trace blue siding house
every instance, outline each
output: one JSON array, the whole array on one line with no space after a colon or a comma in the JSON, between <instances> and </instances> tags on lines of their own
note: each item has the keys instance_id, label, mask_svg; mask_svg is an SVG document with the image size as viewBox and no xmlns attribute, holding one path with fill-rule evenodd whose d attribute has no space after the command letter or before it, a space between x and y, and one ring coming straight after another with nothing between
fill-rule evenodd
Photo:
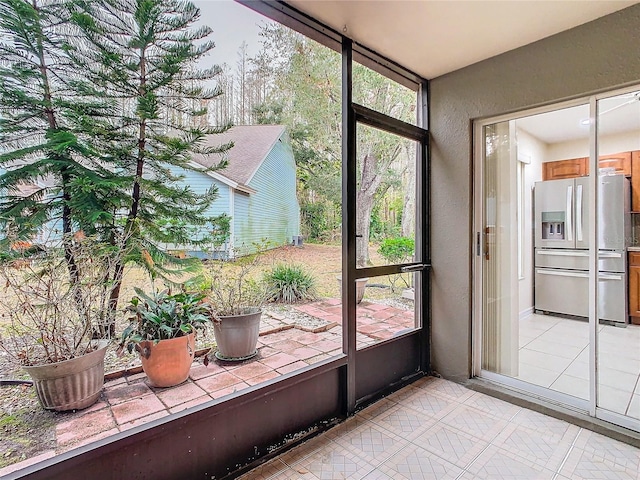
<instances>
[{"instance_id":1,"label":"blue siding house","mask_svg":"<svg viewBox=\"0 0 640 480\"><path fill-rule=\"evenodd\" d=\"M210 172L184 171L184 182L198 193L203 193L215 185L218 190L218 197L208 212L211 216L226 213L231 219L231 230L229 239L216 256L233 257L255 252L257 245L267 241L270 248L292 243L294 236L300 235L300 210L296 195L296 167L286 128L280 125L235 126L223 134L211 135L207 142L214 147L231 141L235 145L224 155L229 164L223 169ZM194 155L193 162L199 166L208 168L220 162L220 157ZM208 256L203 252L186 246L187 254L200 257Z\"/></svg>"},{"instance_id":2,"label":"blue siding house","mask_svg":"<svg viewBox=\"0 0 640 480\"><path fill-rule=\"evenodd\" d=\"M43 201L47 201L55 197L51 192L51 189L54 184L51 178L49 177L42 179L35 183L24 183L17 185L16 189L9 192L6 190L0 190L0 195L4 201L6 195L17 197L28 197L35 194L40 194L43 190L47 191L44 196ZM38 232L29 242L42 246L52 247L56 247L60 245L62 240L62 220L59 218L54 218L46 222ZM6 231L0 231L0 239L4 240L7 233ZM6 169L0 168L0 175L6 174Z\"/></svg>"},{"instance_id":3,"label":"blue siding house","mask_svg":"<svg viewBox=\"0 0 640 480\"><path fill-rule=\"evenodd\" d=\"M292 243L294 236L300 235L300 212L296 194L296 167L286 128L280 125L235 126L223 134L211 135L207 140L210 146L218 146L231 142L235 145L224 156L228 163L225 168L209 172L179 169L172 172L183 177L182 181L197 193L205 193L213 186L217 187L218 197L207 212L211 217L225 214L231 218L229 239L214 252L200 250L203 246L164 244L166 250L203 258L210 256L218 258L229 258L255 252L256 246L267 242L268 247L272 248ZM61 223L59 219L49 221L33 241L45 245L57 245L61 239ZM215 155L207 156L195 155L192 160L195 167L208 168L218 164L222 158ZM49 185L43 184L23 185L16 194L26 196ZM196 237L207 232L196 232Z\"/></svg>"}]
</instances>

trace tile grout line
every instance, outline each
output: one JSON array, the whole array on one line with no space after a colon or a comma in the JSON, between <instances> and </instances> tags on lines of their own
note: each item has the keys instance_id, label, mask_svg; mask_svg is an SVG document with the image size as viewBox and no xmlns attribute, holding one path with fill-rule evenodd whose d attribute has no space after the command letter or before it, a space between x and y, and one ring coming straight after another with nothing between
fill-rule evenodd
<instances>
[{"instance_id":1,"label":"tile grout line","mask_svg":"<svg viewBox=\"0 0 640 480\"><path fill-rule=\"evenodd\" d=\"M553 478L553 480L558 480L560 475L560 473L564 467L569 457L573 451L575 447L577 441L579 437L583 431L583 428L580 428L571 444L571 445L561 463L558 467Z\"/></svg>"},{"instance_id":2,"label":"tile grout line","mask_svg":"<svg viewBox=\"0 0 640 480\"><path fill-rule=\"evenodd\" d=\"M499 448L501 448L493 444L493 442L500 434L504 429L502 429L493 436L486 447L471 460L467 464L464 468L462 473L457 477L456 476L456 480L460 479L464 473L468 473L473 474L468 469L475 463L480 456L492 446ZM507 425L504 427L506 428L512 421L522 410L520 410L515 413L507 420L506 419Z\"/></svg>"},{"instance_id":3,"label":"tile grout line","mask_svg":"<svg viewBox=\"0 0 640 480\"><path fill-rule=\"evenodd\" d=\"M625 409L625 411L624 415L631 417L630 412L631 406L633 402L636 390L640 390L640 375L636 378L636 382L631 392L630 398Z\"/></svg>"},{"instance_id":4,"label":"tile grout line","mask_svg":"<svg viewBox=\"0 0 640 480\"><path fill-rule=\"evenodd\" d=\"M396 400L386 398L396 406L400 406L414 412L431 418L435 422L425 430L425 432L439 424L444 417L437 419L430 415L420 410ZM377 422L373 419L366 419L366 423L372 424L386 432L397 437L402 438L402 437L393 431L382 425ZM466 405L465 404L445 394L437 394L435 396L443 400L451 400L460 406ZM365 475L369 475L380 468L389 460L400 452L396 452L387 459L382 461L369 472ZM441 455L427 450L428 451L437 457L446 461L457 467L454 463ZM408 440L410 445L420 448L424 448L413 440ZM418 391L409 396L410 397L418 393L422 388L417 388ZM462 469L462 473L466 472L462 467L458 467ZM377 414L375 418L379 417ZM405 398L401 401L404 402Z\"/></svg>"},{"instance_id":5,"label":"tile grout line","mask_svg":"<svg viewBox=\"0 0 640 480\"><path fill-rule=\"evenodd\" d=\"M466 473L472 473L467 470L477 459L481 455L492 445L493 440L499 436L500 432L497 432L489 441L488 445L463 467L459 467L462 471L456 478L456 480ZM450 413L440 418L436 419L434 424L427 428L427 431L439 425L449 428L453 428L454 432L459 429L440 422L447 417ZM444 400L451 400L458 404L458 406L469 406L465 403L460 401L456 398L449 397L445 394L441 395L435 395ZM416 409L409 405L401 404L395 401L396 405L400 405L413 411L424 415L420 410ZM430 451L433 455L446 461L457 467L457 465L438 453L432 452ZM423 448L420 444L416 443L415 440L409 440L410 444L418 447ZM516 412L507 422L514 418L519 412ZM383 425L381 428L386 429ZM468 434L473 437L475 435ZM384 465L383 461L380 465ZM377 425L377 422L372 422ZM367 421L373 421L372 419ZM479 437L478 440L482 440ZM489 412L485 412L491 414Z\"/></svg>"},{"instance_id":6,"label":"tile grout line","mask_svg":"<svg viewBox=\"0 0 640 480\"><path fill-rule=\"evenodd\" d=\"M587 345L580 350L580 351L562 371L558 373L554 372L550 370L549 371L556 374L555 378L546 388L550 389L553 384L560 379L560 378L577 359L583 351L589 347L588 342ZM539 339L545 334L550 332L553 328L560 323L553 324L553 326L546 330L540 335L533 340L529 342L525 345L519 348L519 352L524 349L531 343L535 340ZM544 352L533 349L528 349L534 352L557 356L558 355L551 354L547 352Z\"/></svg>"}]
</instances>

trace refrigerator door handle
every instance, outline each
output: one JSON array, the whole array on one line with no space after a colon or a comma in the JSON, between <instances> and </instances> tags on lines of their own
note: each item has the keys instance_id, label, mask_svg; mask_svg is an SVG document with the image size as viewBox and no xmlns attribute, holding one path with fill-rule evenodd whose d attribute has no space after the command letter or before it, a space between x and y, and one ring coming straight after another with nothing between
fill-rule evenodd
<instances>
[{"instance_id":1,"label":"refrigerator door handle","mask_svg":"<svg viewBox=\"0 0 640 480\"><path fill-rule=\"evenodd\" d=\"M582 257L588 257L589 255L588 251L584 250L579 251L569 250L544 250L540 249L535 252L539 255L550 256L559 256ZM622 253L616 252L602 251L598 251L598 257L602 259L606 258L611 259L615 259L622 258Z\"/></svg>"},{"instance_id":2,"label":"refrigerator door handle","mask_svg":"<svg viewBox=\"0 0 640 480\"><path fill-rule=\"evenodd\" d=\"M611 274L599 273L598 278L600 280L613 280L620 281L624 279L621 275Z\"/></svg>"},{"instance_id":3,"label":"refrigerator door handle","mask_svg":"<svg viewBox=\"0 0 640 480\"><path fill-rule=\"evenodd\" d=\"M589 255L588 251L584 251L562 250L536 250L538 255L554 256L579 257L588 257Z\"/></svg>"},{"instance_id":4,"label":"refrigerator door handle","mask_svg":"<svg viewBox=\"0 0 640 480\"><path fill-rule=\"evenodd\" d=\"M598 255L600 259L601 258L622 258L622 253L614 252L607 252L599 251Z\"/></svg>"},{"instance_id":5,"label":"refrigerator door handle","mask_svg":"<svg viewBox=\"0 0 640 480\"><path fill-rule=\"evenodd\" d=\"M567 234L567 240L573 241L573 225L572 204L573 190L573 186L568 186L566 196L566 210L567 226L566 230Z\"/></svg>"},{"instance_id":6,"label":"refrigerator door handle","mask_svg":"<svg viewBox=\"0 0 640 480\"><path fill-rule=\"evenodd\" d=\"M537 269L536 272L538 274L567 277L589 278L589 273L581 273L569 271L551 270L541 269Z\"/></svg>"},{"instance_id":7,"label":"refrigerator door handle","mask_svg":"<svg viewBox=\"0 0 640 480\"><path fill-rule=\"evenodd\" d=\"M582 210L583 192L582 185L577 185L576 188L576 233L577 241L581 242L583 239Z\"/></svg>"}]
</instances>

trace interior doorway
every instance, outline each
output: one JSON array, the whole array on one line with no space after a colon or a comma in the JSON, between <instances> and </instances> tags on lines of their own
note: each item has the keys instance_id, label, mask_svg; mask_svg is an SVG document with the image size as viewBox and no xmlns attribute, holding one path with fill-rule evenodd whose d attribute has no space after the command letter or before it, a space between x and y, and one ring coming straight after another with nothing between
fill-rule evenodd
<instances>
[{"instance_id":1,"label":"interior doorway","mask_svg":"<svg viewBox=\"0 0 640 480\"><path fill-rule=\"evenodd\" d=\"M640 92L628 91L572 103L476 123L475 229L476 233L475 278L475 325L478 341L474 344L475 374L573 407L636 430L640 430L640 326L634 315L635 288L634 263L638 242L636 213L640 206L640 146Z\"/></svg>"}]
</instances>

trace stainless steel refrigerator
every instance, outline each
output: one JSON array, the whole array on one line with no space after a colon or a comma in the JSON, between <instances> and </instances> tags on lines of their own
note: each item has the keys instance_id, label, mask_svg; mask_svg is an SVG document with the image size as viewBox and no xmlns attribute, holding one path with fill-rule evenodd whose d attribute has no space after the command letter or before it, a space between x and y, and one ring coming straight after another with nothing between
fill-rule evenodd
<instances>
[{"instance_id":1,"label":"stainless steel refrigerator","mask_svg":"<svg viewBox=\"0 0 640 480\"><path fill-rule=\"evenodd\" d=\"M535 227L535 270L534 309L538 311L584 317L588 317L588 301L589 217L588 213L589 177L571 179L536 182L534 195ZM599 240L598 308L600 321L620 323L627 323L626 247L630 234L630 191L629 180L622 175L600 176L598 198Z\"/></svg>"}]
</instances>

